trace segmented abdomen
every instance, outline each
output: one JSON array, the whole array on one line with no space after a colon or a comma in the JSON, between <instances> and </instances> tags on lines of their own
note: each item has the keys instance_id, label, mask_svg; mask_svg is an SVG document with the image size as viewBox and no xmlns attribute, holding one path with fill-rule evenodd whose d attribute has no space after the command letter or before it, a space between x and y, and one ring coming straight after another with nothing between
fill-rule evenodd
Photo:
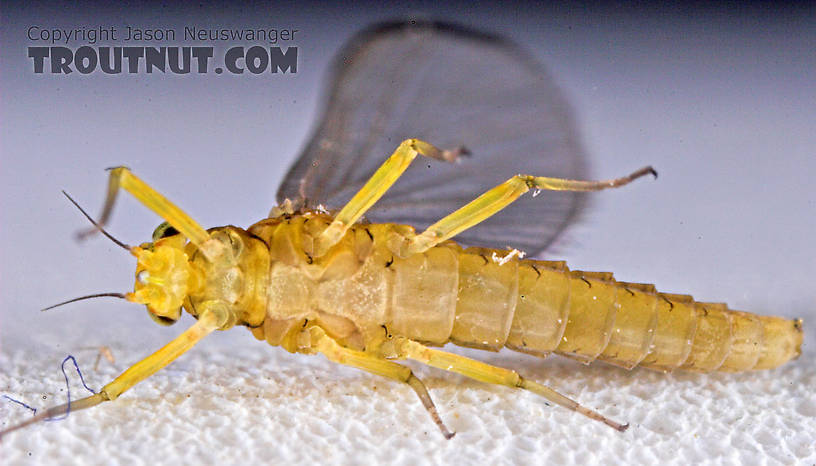
<instances>
[{"instance_id":1,"label":"segmented abdomen","mask_svg":"<svg viewBox=\"0 0 816 466\"><path fill-rule=\"evenodd\" d=\"M254 336L281 345L285 335L301 326L304 317L315 316L328 332L350 347L361 349L388 334L399 335L437 346L450 341L460 345L495 350L505 347L541 356L554 352L588 362L598 359L628 368L640 365L658 370L735 371L773 368L799 355L802 340L801 321L755 315L728 309L725 304L695 302L691 296L658 293L652 285L616 282L611 273L570 271L563 262L508 259L506 251L478 248L463 249L451 241L405 258L398 258L391 247L414 230L409 227L391 224L354 225L343 241L323 257L313 258L305 247L330 223L331 217L316 213L260 221L249 230L268 245L272 262L268 288L256 290L267 303L263 326L252 325Z\"/></svg>"},{"instance_id":2,"label":"segmented abdomen","mask_svg":"<svg viewBox=\"0 0 816 466\"><path fill-rule=\"evenodd\" d=\"M459 290L451 341L461 345L497 350L503 346L519 351L543 356L553 352L575 358L587 364L597 359L628 368L639 365L657 370L736 371L773 368L799 355L802 338L801 321L755 315L728 309L725 304L696 302L691 296L660 293L651 285L616 282L611 273L570 271L564 263L529 260L502 262L499 258L508 252L476 248L462 250L459 256Z\"/></svg>"}]
</instances>

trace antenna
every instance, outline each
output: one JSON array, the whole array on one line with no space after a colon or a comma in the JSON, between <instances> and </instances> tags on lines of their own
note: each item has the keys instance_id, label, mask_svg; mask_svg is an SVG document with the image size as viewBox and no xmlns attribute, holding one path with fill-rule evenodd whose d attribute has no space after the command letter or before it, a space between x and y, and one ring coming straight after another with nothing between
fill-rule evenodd
<instances>
[{"instance_id":1,"label":"antenna","mask_svg":"<svg viewBox=\"0 0 816 466\"><path fill-rule=\"evenodd\" d=\"M102 227L87 214L74 199L70 197L67 192L63 190L62 193L67 197L70 202L74 204L87 219L104 235L116 244L126 250L130 251L132 247L118 240L111 235Z\"/></svg>"},{"instance_id":2,"label":"antenna","mask_svg":"<svg viewBox=\"0 0 816 466\"><path fill-rule=\"evenodd\" d=\"M60 306L79 301L89 299L103 297L114 297L122 299L127 299L125 293L118 293L113 292L109 293L101 293L88 295L72 299L41 309L41 311L49 310Z\"/></svg>"}]
</instances>

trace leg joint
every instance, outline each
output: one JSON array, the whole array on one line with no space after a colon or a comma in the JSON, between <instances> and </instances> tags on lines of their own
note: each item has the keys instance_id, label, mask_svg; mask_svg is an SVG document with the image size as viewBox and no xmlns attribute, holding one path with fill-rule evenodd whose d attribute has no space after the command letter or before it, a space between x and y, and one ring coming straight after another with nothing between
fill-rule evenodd
<instances>
[{"instance_id":1,"label":"leg joint","mask_svg":"<svg viewBox=\"0 0 816 466\"><path fill-rule=\"evenodd\" d=\"M513 177L522 182L526 185L528 189L538 188L538 184L536 182L535 177L531 175L526 175L520 174Z\"/></svg>"},{"instance_id":2,"label":"leg joint","mask_svg":"<svg viewBox=\"0 0 816 466\"><path fill-rule=\"evenodd\" d=\"M515 383L515 387L518 388L525 388L526 384L526 380L521 376L517 374L517 379Z\"/></svg>"}]
</instances>

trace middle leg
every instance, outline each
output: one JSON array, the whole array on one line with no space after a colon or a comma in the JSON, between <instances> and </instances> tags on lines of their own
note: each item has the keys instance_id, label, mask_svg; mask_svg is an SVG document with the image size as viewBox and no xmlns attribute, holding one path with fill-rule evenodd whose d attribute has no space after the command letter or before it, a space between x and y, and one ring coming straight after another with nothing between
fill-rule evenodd
<instances>
[{"instance_id":1,"label":"middle leg","mask_svg":"<svg viewBox=\"0 0 816 466\"><path fill-rule=\"evenodd\" d=\"M455 434L448 429L442 421L428 392L421 380L414 375L410 368L398 364L367 353L346 348L342 346L326 334L324 330L316 326L312 326L307 330L310 338L310 347L325 355L328 359L334 362L358 368L368 372L408 384L416 393L423 405L439 428L446 439L451 439Z\"/></svg>"},{"instance_id":2,"label":"middle leg","mask_svg":"<svg viewBox=\"0 0 816 466\"><path fill-rule=\"evenodd\" d=\"M453 162L461 155L467 154L466 149L462 148L454 150L441 150L426 142L416 139L407 139L401 143L391 156L383 163L366 183L343 208L335 217L333 221L322 233L317 242L313 256L320 257L339 241L350 227L375 203L379 200L404 172L415 158L419 155L443 161Z\"/></svg>"}]
</instances>

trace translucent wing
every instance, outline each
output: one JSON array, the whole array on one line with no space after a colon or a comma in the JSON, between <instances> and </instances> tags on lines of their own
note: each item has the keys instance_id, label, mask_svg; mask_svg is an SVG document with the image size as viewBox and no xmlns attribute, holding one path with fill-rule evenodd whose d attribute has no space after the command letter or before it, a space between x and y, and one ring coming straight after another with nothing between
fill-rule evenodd
<instances>
[{"instance_id":1,"label":"translucent wing","mask_svg":"<svg viewBox=\"0 0 816 466\"><path fill-rule=\"evenodd\" d=\"M472 154L454 164L418 159L366 216L372 222L406 223L422 229L517 173L568 178L585 178L585 162L567 103L544 69L507 40L446 24L413 22L383 24L360 33L339 53L323 119L297 162L290 170L277 194L279 203L287 198L310 208L320 204L330 208L341 208L404 139L411 137L421 138L443 149L468 148ZM533 254L547 247L576 215L582 204L582 195L575 193L543 192L535 198L529 194L495 216L456 237L461 243L498 248L512 246Z\"/></svg>"}]
</instances>

